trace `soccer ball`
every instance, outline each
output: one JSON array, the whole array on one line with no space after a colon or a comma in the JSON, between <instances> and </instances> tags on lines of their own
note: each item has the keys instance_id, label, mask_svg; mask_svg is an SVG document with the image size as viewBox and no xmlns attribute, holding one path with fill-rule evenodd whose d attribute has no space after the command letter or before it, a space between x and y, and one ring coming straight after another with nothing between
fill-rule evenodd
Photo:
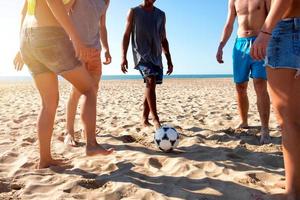
<instances>
[{"instance_id":1,"label":"soccer ball","mask_svg":"<svg viewBox=\"0 0 300 200\"><path fill-rule=\"evenodd\" d=\"M160 150L164 151L165 152L169 152L175 149L177 146L179 142L179 133L172 127L167 126L163 126L163 127L157 130L154 136L154 142Z\"/></svg>"}]
</instances>

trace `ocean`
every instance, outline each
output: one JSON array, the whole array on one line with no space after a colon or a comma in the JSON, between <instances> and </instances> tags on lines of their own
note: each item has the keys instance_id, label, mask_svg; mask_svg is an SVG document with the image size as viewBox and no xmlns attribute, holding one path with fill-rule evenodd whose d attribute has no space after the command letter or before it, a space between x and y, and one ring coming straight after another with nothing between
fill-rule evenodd
<instances>
[{"instance_id":1,"label":"ocean","mask_svg":"<svg viewBox=\"0 0 300 200\"><path fill-rule=\"evenodd\" d=\"M214 78L230 78L233 76L230 74L201 74L189 75L185 74L187 75L178 75L164 76L165 79L195 79ZM137 80L141 79L141 76L139 75L103 75L101 80ZM32 80L32 77L28 76L0 76L0 81L21 81Z\"/></svg>"}]
</instances>

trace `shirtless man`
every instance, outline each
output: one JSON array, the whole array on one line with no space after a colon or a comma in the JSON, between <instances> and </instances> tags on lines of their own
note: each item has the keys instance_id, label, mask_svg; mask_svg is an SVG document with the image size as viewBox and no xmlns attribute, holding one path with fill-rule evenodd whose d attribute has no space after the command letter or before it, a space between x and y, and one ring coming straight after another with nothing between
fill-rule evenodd
<instances>
[{"instance_id":1,"label":"shirtless man","mask_svg":"<svg viewBox=\"0 0 300 200\"><path fill-rule=\"evenodd\" d=\"M253 80L254 86L257 97L257 107L260 115L261 125L261 134L260 143L263 144L268 143L270 139L269 134L269 129L270 101L269 96L267 91L266 72L263 66L264 62L262 61L254 61L250 56L250 49L264 22L268 13L270 6L270 0L229 0L228 12L228 16L217 52L216 58L219 63L223 63L223 49L231 35L232 34L234 22L237 16L238 22L238 37L236 40L233 52L233 67L234 81L236 84L237 98L239 111L241 122L238 126L238 128L248 128L248 118L249 102L247 94L247 88L249 79L249 75Z\"/></svg>"},{"instance_id":2,"label":"shirtless man","mask_svg":"<svg viewBox=\"0 0 300 200\"><path fill-rule=\"evenodd\" d=\"M278 195L275 199L288 200L300 200L300 158L299 154L300 150L300 78L300 0L273 0L271 9L269 14L265 21L257 38L251 49L251 56L257 60L261 60L267 57L266 62L269 87L273 105L277 114L277 118L282 130L282 142L286 181L286 194L282 195Z\"/></svg>"}]
</instances>

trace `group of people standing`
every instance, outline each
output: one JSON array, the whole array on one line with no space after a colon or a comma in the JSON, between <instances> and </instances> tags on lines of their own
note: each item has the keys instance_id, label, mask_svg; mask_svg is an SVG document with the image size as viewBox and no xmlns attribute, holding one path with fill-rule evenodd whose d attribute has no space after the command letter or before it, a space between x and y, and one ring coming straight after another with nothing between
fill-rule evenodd
<instances>
[{"instance_id":1,"label":"group of people standing","mask_svg":"<svg viewBox=\"0 0 300 200\"><path fill-rule=\"evenodd\" d=\"M104 64L110 64L111 58L107 37L106 22L106 11L109 5L109 0L25 0L21 21L21 48L14 61L16 68L20 70L25 62L31 72L42 101L42 106L38 119L37 128L39 140L40 155L39 168L44 168L54 165L61 165L64 161L51 158L51 140L56 110L58 105L59 93L57 76L60 75L73 85L67 108L67 135L65 140L67 144L76 145L76 141L74 137L74 122L77 105L80 96L84 97L81 114L86 142L86 155L107 155L112 153L114 149L104 149L96 140L96 103L98 87L102 72L101 51L103 46L105 58ZM300 199L300 156L300 104L300 0L229 0L228 17L217 53L218 62L223 63L222 55L224 47L232 32L235 19L238 19L238 34L233 51L234 79L236 85L238 104L241 121L239 128L248 128L247 114L249 107L247 88L249 76L253 78L254 86L257 96L257 104L262 126L260 143L269 143L269 130L270 100L267 88L268 82L270 94L282 132L282 138L285 168L286 172L286 194L280 195L280 199L293 200ZM128 69L127 52L131 36L135 68L141 72L146 86L143 104L144 106L142 122L143 126L153 126L149 121L150 112L153 117L153 124L156 129L161 126L156 107L156 96L155 89L157 84L161 84L163 79L162 52L166 55L168 68L167 75L174 71L166 33L166 17L164 12L154 6L155 0L144 0L140 6L130 9L126 22L126 27L122 44L122 58L121 69L125 74Z\"/></svg>"}]
</instances>

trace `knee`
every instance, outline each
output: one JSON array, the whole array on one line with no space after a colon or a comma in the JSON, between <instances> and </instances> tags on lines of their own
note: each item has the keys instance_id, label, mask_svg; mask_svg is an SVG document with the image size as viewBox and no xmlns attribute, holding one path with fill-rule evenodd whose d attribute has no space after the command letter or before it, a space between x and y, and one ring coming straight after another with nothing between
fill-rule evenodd
<instances>
[{"instance_id":1,"label":"knee","mask_svg":"<svg viewBox=\"0 0 300 200\"><path fill-rule=\"evenodd\" d=\"M151 89L155 89L156 84L156 80L154 76L149 76L151 77L147 77L146 80L146 87Z\"/></svg>"},{"instance_id":2,"label":"knee","mask_svg":"<svg viewBox=\"0 0 300 200\"><path fill-rule=\"evenodd\" d=\"M242 84L238 84L237 86L236 84L236 90L238 95L241 96L247 96L247 85Z\"/></svg>"},{"instance_id":3,"label":"knee","mask_svg":"<svg viewBox=\"0 0 300 200\"><path fill-rule=\"evenodd\" d=\"M45 112L50 113L48 114L55 113L58 106L59 98L57 97L53 98L43 99L42 102L42 110Z\"/></svg>"},{"instance_id":4,"label":"knee","mask_svg":"<svg viewBox=\"0 0 300 200\"><path fill-rule=\"evenodd\" d=\"M268 94L267 91L267 85L266 81L262 79L257 79L259 80L254 80L254 85L255 91L258 96L258 97L263 95L267 95Z\"/></svg>"}]
</instances>

